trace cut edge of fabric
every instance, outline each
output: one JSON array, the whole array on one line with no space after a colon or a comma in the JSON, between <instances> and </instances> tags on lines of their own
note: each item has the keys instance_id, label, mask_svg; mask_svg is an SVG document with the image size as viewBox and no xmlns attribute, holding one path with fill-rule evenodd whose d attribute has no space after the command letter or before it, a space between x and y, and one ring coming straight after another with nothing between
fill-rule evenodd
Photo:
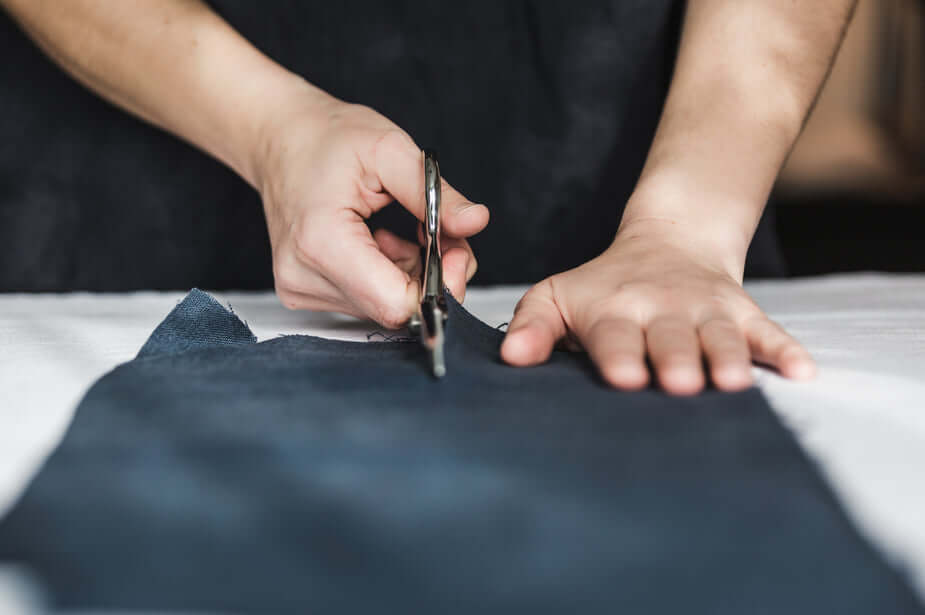
<instances>
[{"instance_id":1,"label":"cut edge of fabric","mask_svg":"<svg viewBox=\"0 0 925 615\"><path fill-rule=\"evenodd\" d=\"M492 347L498 347L506 334L502 327L506 327L509 323L503 323L497 326L491 326L470 312L450 293L449 289L445 289L447 304L448 321L446 326L448 341L452 339L454 344L460 336L468 337L467 344L474 342ZM347 340L323 337L306 333L288 334L279 333L274 339L291 338L302 338L321 343L331 342L341 345L360 347L381 344L412 344L420 342L405 328L393 330L376 328L365 334L366 340Z\"/></svg>"}]
</instances>

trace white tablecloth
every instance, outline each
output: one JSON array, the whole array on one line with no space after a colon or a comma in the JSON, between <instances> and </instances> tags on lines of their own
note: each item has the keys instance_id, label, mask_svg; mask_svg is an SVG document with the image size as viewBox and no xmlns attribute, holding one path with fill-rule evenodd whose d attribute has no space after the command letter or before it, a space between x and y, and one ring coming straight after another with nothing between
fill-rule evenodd
<instances>
[{"instance_id":1,"label":"white tablecloth","mask_svg":"<svg viewBox=\"0 0 925 615\"><path fill-rule=\"evenodd\" d=\"M808 383L787 382L769 371L755 368L759 383L774 408L822 468L855 522L889 557L906 568L917 587L925 596L925 276L895 276L864 274L749 284L749 290L761 306L807 346L820 364L819 377ZM0 512L8 508L63 434L84 391L111 368L132 358L153 329L184 294L146 292L127 294L0 295ZM336 315L286 311L270 293L214 293L247 322L261 341L282 334L302 333L342 339L364 340L377 326ZM467 309L494 326L507 321L524 288L471 289L466 300Z\"/></svg>"}]
</instances>

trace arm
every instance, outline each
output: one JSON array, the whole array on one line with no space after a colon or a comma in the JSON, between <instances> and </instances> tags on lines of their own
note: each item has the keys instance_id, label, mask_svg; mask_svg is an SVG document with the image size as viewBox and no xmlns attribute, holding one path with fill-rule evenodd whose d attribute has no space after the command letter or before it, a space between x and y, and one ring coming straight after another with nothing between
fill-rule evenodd
<instances>
[{"instance_id":1,"label":"arm","mask_svg":"<svg viewBox=\"0 0 925 615\"><path fill-rule=\"evenodd\" d=\"M795 2L716 0L691 0L688 6L675 74L662 118L638 186L624 213L623 227L648 219L665 220L694 227L705 238L720 246L733 271L743 270L745 254L774 182L807 117L834 60L857 0L804 0Z\"/></svg>"},{"instance_id":2,"label":"arm","mask_svg":"<svg viewBox=\"0 0 925 615\"><path fill-rule=\"evenodd\" d=\"M111 102L184 139L227 164L262 194L272 246L277 292L288 307L335 310L374 318L386 326L397 326L409 317L417 298L417 283L413 278L419 265L417 247L385 231L372 237L362 219L396 199L420 218L423 214L423 177L419 149L405 132L371 109L341 102L265 57L200 0L0 0L1 4L46 53L75 78ZM469 207L463 196L446 186L443 228L449 235L444 246L448 283L458 297L464 293L466 280L474 273L475 261L464 239L486 225L488 214L483 206ZM309 176L320 168L336 169L320 178Z\"/></svg>"},{"instance_id":3,"label":"arm","mask_svg":"<svg viewBox=\"0 0 925 615\"><path fill-rule=\"evenodd\" d=\"M256 186L256 163L251 159L269 110L286 98L285 92L298 92L308 99L323 101L323 93L297 78L261 54L201 2L184 0L134 0L101 2L97 0L0 0L2 4L41 48L75 79L116 105L188 141L224 162L250 183Z\"/></svg>"},{"instance_id":4,"label":"arm","mask_svg":"<svg viewBox=\"0 0 925 615\"><path fill-rule=\"evenodd\" d=\"M557 341L567 336L586 348L606 381L619 388L636 389L649 383L646 356L651 360L661 386L679 395L696 392L704 386L702 356L707 358L711 380L721 389L737 390L751 384L750 363L753 359L777 368L783 375L796 378L812 376L814 363L802 347L762 313L741 288L746 252L776 177L805 120L832 63L856 0L752 0L689 0L676 68L662 117L645 166L611 248L587 264L539 283L521 300L501 350L504 360L516 365L530 365L545 361Z\"/></svg>"}]
</instances>

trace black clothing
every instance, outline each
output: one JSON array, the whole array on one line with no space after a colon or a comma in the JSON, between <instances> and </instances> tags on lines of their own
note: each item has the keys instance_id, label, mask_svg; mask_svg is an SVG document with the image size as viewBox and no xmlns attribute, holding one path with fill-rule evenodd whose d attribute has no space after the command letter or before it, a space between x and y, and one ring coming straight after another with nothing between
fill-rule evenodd
<instances>
[{"instance_id":1,"label":"black clothing","mask_svg":"<svg viewBox=\"0 0 925 615\"><path fill-rule=\"evenodd\" d=\"M215 9L266 54L336 96L373 107L407 130L420 145L438 149L445 177L470 199L486 203L493 212L490 226L472 241L481 265L475 283L531 282L578 265L601 252L613 238L625 202L634 187L657 123L671 75L683 6L680 0L549 1L405 2L319 2L212 0ZM187 145L110 107L57 70L4 16L0 15L0 246L0 290L33 290L171 288L271 288L272 280L269 245L258 196L232 172ZM756 236L746 273L770 276L783 271L772 230L767 223ZM414 221L394 204L372 222L410 234Z\"/></svg>"}]
</instances>

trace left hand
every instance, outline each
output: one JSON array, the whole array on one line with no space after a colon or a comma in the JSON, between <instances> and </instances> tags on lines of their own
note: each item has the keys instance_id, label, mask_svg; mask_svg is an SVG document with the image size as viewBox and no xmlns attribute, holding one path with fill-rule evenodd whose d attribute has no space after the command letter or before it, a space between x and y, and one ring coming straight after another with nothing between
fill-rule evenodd
<instances>
[{"instance_id":1,"label":"left hand","mask_svg":"<svg viewBox=\"0 0 925 615\"><path fill-rule=\"evenodd\" d=\"M710 379L719 390L738 391L753 384L750 367L753 360L773 367L786 377L801 379L812 377L816 369L809 353L777 324L771 321L743 290L740 275L717 255L692 231L667 222L648 220L621 229L612 245L603 254L581 266L542 281L527 292L518 305L500 351L504 362L521 367L545 363L558 341L586 349L606 383L623 390L637 390L649 384L648 356L660 386L668 393L683 395L698 393L705 385L704 356Z\"/></svg>"}]
</instances>

